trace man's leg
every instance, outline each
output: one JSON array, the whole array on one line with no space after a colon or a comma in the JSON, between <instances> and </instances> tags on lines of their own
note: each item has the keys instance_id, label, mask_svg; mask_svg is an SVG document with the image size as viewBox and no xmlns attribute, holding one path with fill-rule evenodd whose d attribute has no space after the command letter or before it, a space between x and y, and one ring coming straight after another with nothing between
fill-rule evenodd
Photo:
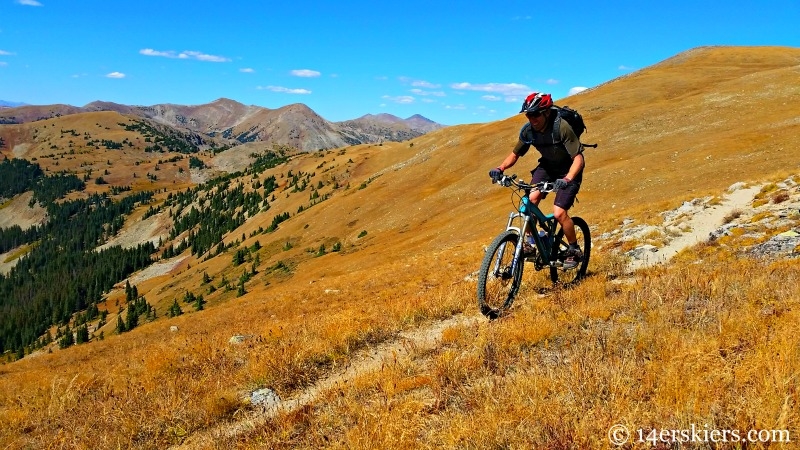
<instances>
[{"instance_id":1,"label":"man's leg","mask_svg":"<svg viewBox=\"0 0 800 450\"><path fill-rule=\"evenodd\" d=\"M568 269L576 267L583 258L583 254L577 242L575 226L573 221L567 212L569 208L573 205L580 187L580 182L575 183L570 183L566 188L559 191L556 196L553 209L553 215L562 227L564 234L569 246L563 254L564 268Z\"/></svg>"},{"instance_id":2,"label":"man's leg","mask_svg":"<svg viewBox=\"0 0 800 450\"><path fill-rule=\"evenodd\" d=\"M575 232L574 223L567 213L567 210L554 204L553 209L553 213L555 218L561 226L564 231L564 235L567 240L569 244L575 244L577 241L576 233Z\"/></svg>"}]
</instances>

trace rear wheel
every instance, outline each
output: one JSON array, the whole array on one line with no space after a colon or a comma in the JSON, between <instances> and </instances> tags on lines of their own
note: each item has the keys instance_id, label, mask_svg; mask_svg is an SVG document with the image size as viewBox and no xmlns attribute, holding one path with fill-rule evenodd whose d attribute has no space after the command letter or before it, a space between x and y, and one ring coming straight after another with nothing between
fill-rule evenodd
<instances>
[{"instance_id":1,"label":"rear wheel","mask_svg":"<svg viewBox=\"0 0 800 450\"><path fill-rule=\"evenodd\" d=\"M491 319L499 317L512 303L519 290L522 278L524 262L522 257L515 260L516 247L520 236L513 231L506 231L498 236L490 245L486 252L479 271L477 289L478 305L482 314Z\"/></svg>"},{"instance_id":2,"label":"rear wheel","mask_svg":"<svg viewBox=\"0 0 800 450\"><path fill-rule=\"evenodd\" d=\"M578 244L583 252L583 256L578 265L570 269L565 269L561 267L550 266L550 274L552 282L556 283L560 281L564 284L574 284L584 277L586 274L590 257L591 245L591 237L588 224L581 217L573 217L572 219L575 226L575 230ZM554 246L552 250L552 260L563 263L569 244L564 236L563 230L560 226L555 237Z\"/></svg>"}]
</instances>

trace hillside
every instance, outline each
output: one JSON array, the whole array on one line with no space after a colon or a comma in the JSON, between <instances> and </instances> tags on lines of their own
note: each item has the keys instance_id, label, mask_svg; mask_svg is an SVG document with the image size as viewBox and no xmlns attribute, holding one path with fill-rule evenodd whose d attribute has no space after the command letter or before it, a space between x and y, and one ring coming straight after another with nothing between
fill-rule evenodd
<instances>
[{"instance_id":1,"label":"hillside","mask_svg":"<svg viewBox=\"0 0 800 450\"><path fill-rule=\"evenodd\" d=\"M587 151L585 181L573 213L588 220L595 240L589 278L573 289L552 288L545 274L526 267L525 284L510 315L492 323L478 316L474 277L486 245L502 230L511 206L510 192L490 183L487 174L513 148L522 119L516 115L493 123L440 128L407 141L355 145L313 153L296 153L255 141L217 154L208 147L194 154L207 168L188 168L188 158L166 162L169 155L144 155L144 131L125 129L134 119L113 110L70 115L28 124L0 125L8 144L2 154L31 159L51 173L66 167L83 173L93 166L92 181L106 164L109 184L132 185L134 192L155 191L153 201L136 207L110 241L128 245L161 240L157 263L127 278L157 314L129 332L117 334L114 326L130 309L124 279L97 306L109 313L102 328L91 322L92 341L65 349L40 350L0 367L0 443L11 448L41 447L216 448L608 448L608 428L620 423L634 430L689 428L798 430L797 385L800 363L798 248L755 257L778 234L800 229L798 178L800 133L800 49L776 47L709 47L695 49L559 102L580 110L589 126L583 140L601 145ZM729 231L681 253L665 264L630 271L625 253L647 244L664 248L696 210L724 204L736 182L755 189L755 200L728 217ZM93 126L135 147L86 152L69 130ZM299 401L276 412L254 406L257 391ZM219 244L198 239L205 219L231 225ZM512 171L524 176L536 159L528 155ZM70 199L107 189L88 181L85 192L70 193ZM188 299L201 295L206 303L199 312ZM194 239L196 249L169 252ZM371 365L371 371L346 372L357 364ZM185 313L167 318L176 303ZM190 230L178 226L191 220L199 225Z\"/></svg>"}]
</instances>

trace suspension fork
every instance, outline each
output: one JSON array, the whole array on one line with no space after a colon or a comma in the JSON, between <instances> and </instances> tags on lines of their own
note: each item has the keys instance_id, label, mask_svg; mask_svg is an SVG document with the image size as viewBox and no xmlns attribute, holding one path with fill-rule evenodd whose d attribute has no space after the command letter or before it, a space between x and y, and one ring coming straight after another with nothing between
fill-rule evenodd
<instances>
[{"instance_id":1,"label":"suspension fork","mask_svg":"<svg viewBox=\"0 0 800 450\"><path fill-rule=\"evenodd\" d=\"M532 228L531 223L531 217L524 214L511 212L509 216L506 231L516 231L519 237L517 244L515 248L514 256L511 267L511 273L514 274L518 264L523 262L521 257L523 250L523 246L526 232ZM495 262L494 273L498 273L500 266L500 257ZM522 223L521 227L514 226L513 223L516 218L522 218ZM504 242L497 251L502 255L503 254L507 243Z\"/></svg>"}]
</instances>

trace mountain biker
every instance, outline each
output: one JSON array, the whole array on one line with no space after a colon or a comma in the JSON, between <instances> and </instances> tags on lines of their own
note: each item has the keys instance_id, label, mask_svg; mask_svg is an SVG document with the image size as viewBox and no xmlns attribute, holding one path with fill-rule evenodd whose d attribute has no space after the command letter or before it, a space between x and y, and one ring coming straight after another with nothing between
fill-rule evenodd
<instances>
[{"instance_id":1,"label":"mountain biker","mask_svg":"<svg viewBox=\"0 0 800 450\"><path fill-rule=\"evenodd\" d=\"M503 171L513 166L521 156L525 156L532 144L541 155L536 168L531 171L533 184L544 181L554 182L556 190L553 211L554 216L564 231L569 247L565 254L564 268L573 268L583 259L583 253L578 245L574 224L567 212L574 202L581 185L583 171L585 164L582 145L570 125L559 117L550 94L533 92L523 102L520 113L524 113L529 121L521 129L518 142L512 151L499 166L488 173L494 182L502 177ZM540 200L548 195L539 191L535 191L530 193L530 200L538 206ZM532 252L533 248L526 240L524 248L526 254Z\"/></svg>"}]
</instances>

